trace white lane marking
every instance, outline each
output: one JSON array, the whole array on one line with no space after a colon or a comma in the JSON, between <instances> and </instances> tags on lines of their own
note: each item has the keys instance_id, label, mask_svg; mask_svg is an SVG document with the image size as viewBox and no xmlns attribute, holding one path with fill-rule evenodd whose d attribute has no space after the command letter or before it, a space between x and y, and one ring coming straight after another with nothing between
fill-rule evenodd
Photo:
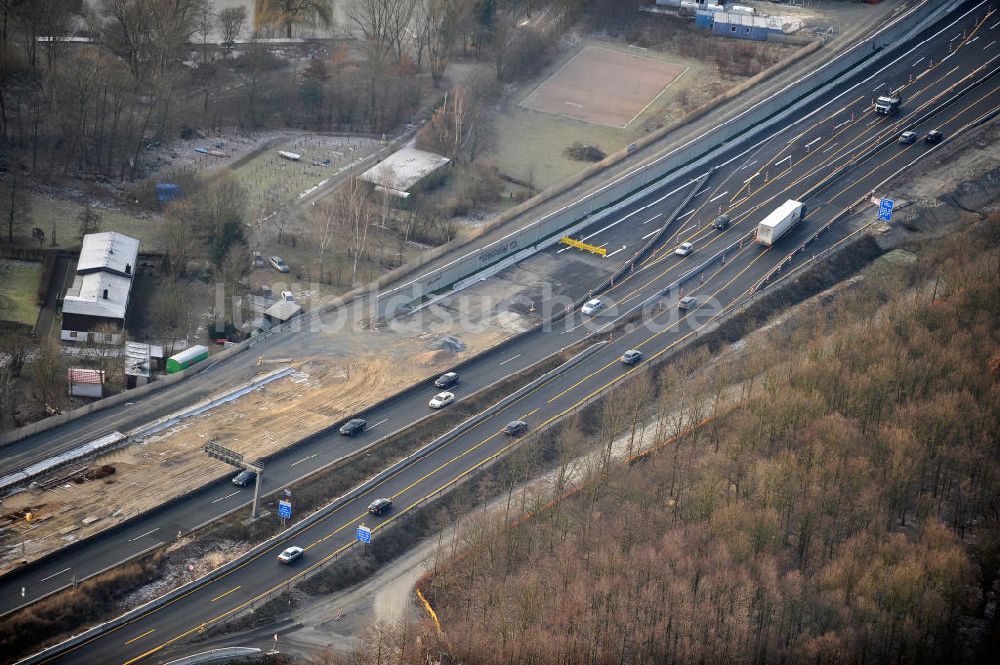
<instances>
[{"instance_id":1,"label":"white lane marking","mask_svg":"<svg viewBox=\"0 0 1000 665\"><path fill-rule=\"evenodd\" d=\"M644 225L662 216L662 213L659 213L642 223Z\"/></svg>"},{"instance_id":2,"label":"white lane marking","mask_svg":"<svg viewBox=\"0 0 1000 665\"><path fill-rule=\"evenodd\" d=\"M296 465L314 458L318 456L318 453L315 453L315 454L308 456L290 464L291 467L297 466Z\"/></svg>"},{"instance_id":3,"label":"white lane marking","mask_svg":"<svg viewBox=\"0 0 1000 665\"><path fill-rule=\"evenodd\" d=\"M682 219L688 216L689 216L695 212L695 210L691 210L686 213L683 214L678 216L677 219Z\"/></svg>"},{"instance_id":4,"label":"white lane marking","mask_svg":"<svg viewBox=\"0 0 1000 665\"><path fill-rule=\"evenodd\" d=\"M962 33L959 33L949 41L949 43L953 42L958 39L962 37Z\"/></svg>"},{"instance_id":5,"label":"white lane marking","mask_svg":"<svg viewBox=\"0 0 1000 665\"><path fill-rule=\"evenodd\" d=\"M157 527L147 532L129 540L129 542L133 542L153 533L159 530L160 528L161 527Z\"/></svg>"},{"instance_id":6,"label":"white lane marking","mask_svg":"<svg viewBox=\"0 0 1000 665\"><path fill-rule=\"evenodd\" d=\"M754 160L741 167L740 171L741 170L742 170L750 167L757 163L757 160Z\"/></svg>"},{"instance_id":7,"label":"white lane marking","mask_svg":"<svg viewBox=\"0 0 1000 665\"><path fill-rule=\"evenodd\" d=\"M993 24L989 29L991 30L995 28L999 25L1000 25L1000 21L997 21L999 22Z\"/></svg>"},{"instance_id":8,"label":"white lane marking","mask_svg":"<svg viewBox=\"0 0 1000 665\"><path fill-rule=\"evenodd\" d=\"M828 152L838 145L837 141L830 146L821 152L824 154Z\"/></svg>"},{"instance_id":9,"label":"white lane marking","mask_svg":"<svg viewBox=\"0 0 1000 665\"><path fill-rule=\"evenodd\" d=\"M619 249L615 251L605 255L605 258L609 258L620 252L625 250L628 246L623 246Z\"/></svg>"},{"instance_id":10,"label":"white lane marking","mask_svg":"<svg viewBox=\"0 0 1000 665\"><path fill-rule=\"evenodd\" d=\"M817 108L799 117L791 126L807 121L861 86L866 84L891 67L910 57L926 44L935 39L986 4L988 0L982 0L946 26L915 45L887 64L861 81L843 89ZM405 283L380 294L375 300L382 300L402 291L439 270L449 268L473 255L481 252L483 248L478 248L469 253L453 259L443 266L417 276ZM649 166L657 164L661 161L672 157L724 126L720 124L705 131L689 139L683 144L652 161ZM761 145L773 140L787 130L789 126L785 126L718 165L719 168L725 167L751 153ZM769 101L770 97L747 108L728 121L729 122L753 112ZM631 177L634 171L608 182L597 191L602 192L621 183L623 179ZM490 247L504 242L525 231L521 229L500 238L485 247ZM650 205L658 203L671 194L697 181L695 177ZM565 212L566 206L551 212L535 223L539 223L550 216ZM806 75L790 84L793 86L801 84L810 74ZM942 62L955 54L951 53L942 58Z\"/></svg>"},{"instance_id":11,"label":"white lane marking","mask_svg":"<svg viewBox=\"0 0 1000 665\"><path fill-rule=\"evenodd\" d=\"M969 40L968 44L970 44L978 40L979 38L979 36L977 36L970 40Z\"/></svg>"},{"instance_id":12,"label":"white lane marking","mask_svg":"<svg viewBox=\"0 0 1000 665\"><path fill-rule=\"evenodd\" d=\"M822 137L817 137L805 145L807 148L819 141L820 141L824 138Z\"/></svg>"},{"instance_id":13,"label":"white lane marking","mask_svg":"<svg viewBox=\"0 0 1000 665\"><path fill-rule=\"evenodd\" d=\"M916 66L927 58L923 57L921 57L911 65L911 67L915 67Z\"/></svg>"},{"instance_id":14,"label":"white lane marking","mask_svg":"<svg viewBox=\"0 0 1000 665\"><path fill-rule=\"evenodd\" d=\"M993 41L992 41L984 47L984 50L988 49L996 43L996 40L995 40Z\"/></svg>"},{"instance_id":15,"label":"white lane marking","mask_svg":"<svg viewBox=\"0 0 1000 665\"><path fill-rule=\"evenodd\" d=\"M683 184L659 198L644 206L638 208L632 212L624 216L616 221L593 233L581 239L585 241L601 233L612 228L622 222L648 208L657 205L667 198L680 191L686 187L696 182L701 176L698 177ZM557 250L557 253L561 253L571 248L567 247Z\"/></svg>"},{"instance_id":16,"label":"white lane marking","mask_svg":"<svg viewBox=\"0 0 1000 665\"><path fill-rule=\"evenodd\" d=\"M499 363L498 366L501 366L514 360L522 356L523 354L518 353L520 354L518 354Z\"/></svg>"},{"instance_id":17,"label":"white lane marking","mask_svg":"<svg viewBox=\"0 0 1000 665\"><path fill-rule=\"evenodd\" d=\"M387 422L388 419L386 418L370 426L366 427L364 431L366 432L371 430L386 422Z\"/></svg>"},{"instance_id":18,"label":"white lane marking","mask_svg":"<svg viewBox=\"0 0 1000 665\"><path fill-rule=\"evenodd\" d=\"M728 194L728 190L727 190L710 199L709 198L709 202L713 202L718 199Z\"/></svg>"},{"instance_id":19,"label":"white lane marking","mask_svg":"<svg viewBox=\"0 0 1000 665\"><path fill-rule=\"evenodd\" d=\"M54 573L46 577L39 580L40 582L44 582L55 577L71 570L72 568L68 567L56 573Z\"/></svg>"},{"instance_id":20,"label":"white lane marking","mask_svg":"<svg viewBox=\"0 0 1000 665\"><path fill-rule=\"evenodd\" d=\"M879 119L875 118L877 119L872 120L871 122L867 123L867 126L871 126L879 122Z\"/></svg>"},{"instance_id":21,"label":"white lane marking","mask_svg":"<svg viewBox=\"0 0 1000 665\"><path fill-rule=\"evenodd\" d=\"M778 166L786 161L790 161L791 159L791 155L787 155L787 156L778 161L774 163L774 166Z\"/></svg>"},{"instance_id":22,"label":"white lane marking","mask_svg":"<svg viewBox=\"0 0 1000 665\"><path fill-rule=\"evenodd\" d=\"M642 237L641 239L646 240L654 235L660 231L660 229L657 229Z\"/></svg>"},{"instance_id":23,"label":"white lane marking","mask_svg":"<svg viewBox=\"0 0 1000 665\"><path fill-rule=\"evenodd\" d=\"M213 504L218 502L232 497L239 493L239 489L225 496L217 498L211 502Z\"/></svg>"},{"instance_id":24,"label":"white lane marking","mask_svg":"<svg viewBox=\"0 0 1000 665\"><path fill-rule=\"evenodd\" d=\"M884 88L886 82L882 82L876 86L873 90L873 92L878 92Z\"/></svg>"}]
</instances>

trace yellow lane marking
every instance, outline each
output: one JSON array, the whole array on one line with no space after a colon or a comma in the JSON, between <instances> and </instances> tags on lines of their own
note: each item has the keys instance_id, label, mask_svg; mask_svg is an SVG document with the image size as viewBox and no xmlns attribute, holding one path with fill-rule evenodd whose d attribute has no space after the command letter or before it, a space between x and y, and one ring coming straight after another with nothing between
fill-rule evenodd
<instances>
[{"instance_id":1,"label":"yellow lane marking","mask_svg":"<svg viewBox=\"0 0 1000 665\"><path fill-rule=\"evenodd\" d=\"M129 640L124 643L126 645L130 644L152 633L157 629L153 628L146 632Z\"/></svg>"},{"instance_id":2,"label":"yellow lane marking","mask_svg":"<svg viewBox=\"0 0 1000 665\"><path fill-rule=\"evenodd\" d=\"M219 595L214 598L212 598L210 602L214 602L242 588L242 585L239 585L234 588Z\"/></svg>"},{"instance_id":3,"label":"yellow lane marking","mask_svg":"<svg viewBox=\"0 0 1000 665\"><path fill-rule=\"evenodd\" d=\"M330 559L338 555L352 545L353 541L339 548L326 557L287 580L239 606L205 622L197 627L193 628L182 634L149 651L126 662L126 665L130 665L151 655L158 652L167 646L197 631L200 627L214 623L246 607L251 603L269 594L281 586L292 582L307 574ZM432 496L458 481L462 477L476 470L486 462L501 454L518 442L514 441L486 460L477 465L465 473L460 475L437 490L426 496ZM545 421L537 428L542 428L571 411L579 405L587 401L595 394L605 388L603 387L597 390L575 404ZM688 334L683 338L676 341L664 349L654 355L651 360L661 355L714 321L718 317L714 317L708 321L697 329ZM248 560L227 573L222 577L232 574L271 550L269 549ZM186 597L200 589L195 589L174 599L156 610L157 611ZM973 124L996 110L995 108L979 116L974 120L966 125L963 129ZM96 637L83 643L72 650L75 650L103 636L96 636ZM397 518L393 517L377 526L372 529L378 529ZM152 612L136 619L137 620L150 616ZM153 629L138 637L147 635L156 629ZM401 515L410 509L406 509L396 515ZM758 259L770 250L766 250L762 254L757 257ZM118 630L128 624L124 625L113 630ZM627 372L619 377L620 378L626 376ZM105 633L105 636L111 633Z\"/></svg>"}]
</instances>

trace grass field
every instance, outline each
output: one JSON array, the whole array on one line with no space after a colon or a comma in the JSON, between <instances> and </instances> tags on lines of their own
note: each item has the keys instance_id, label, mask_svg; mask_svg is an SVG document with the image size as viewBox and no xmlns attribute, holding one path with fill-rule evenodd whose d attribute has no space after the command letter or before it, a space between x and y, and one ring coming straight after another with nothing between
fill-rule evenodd
<instances>
[{"instance_id":1,"label":"grass field","mask_svg":"<svg viewBox=\"0 0 1000 665\"><path fill-rule=\"evenodd\" d=\"M31 326L35 325L40 307L36 304L37 290L42 270L42 264L38 262L7 260L0 260L0 273L4 277L0 282L0 320L20 322Z\"/></svg>"},{"instance_id":2,"label":"grass field","mask_svg":"<svg viewBox=\"0 0 1000 665\"><path fill-rule=\"evenodd\" d=\"M63 199L55 199L34 195L31 202L30 226L40 227L46 235L43 247L50 246L53 224L55 225L58 247L63 248L78 248L82 244L78 236L79 224L77 217L84 208L82 204ZM93 208L101 217L101 231L115 231L140 239L140 252L158 248L159 225L155 217L141 218L119 210L100 208ZM26 236L30 229L24 229Z\"/></svg>"},{"instance_id":3,"label":"grass field","mask_svg":"<svg viewBox=\"0 0 1000 665\"><path fill-rule=\"evenodd\" d=\"M669 87L623 128L594 124L524 107L519 105L539 88L533 87L505 113L497 117L494 125L497 165L502 172L533 183L540 190L579 172L588 165L564 156L563 151L575 142L596 146L608 154L623 148L663 124L683 115L680 100L687 100L694 91L703 87L705 76L710 75L711 69L706 63L672 54L662 56L663 61L686 69Z\"/></svg>"}]
</instances>

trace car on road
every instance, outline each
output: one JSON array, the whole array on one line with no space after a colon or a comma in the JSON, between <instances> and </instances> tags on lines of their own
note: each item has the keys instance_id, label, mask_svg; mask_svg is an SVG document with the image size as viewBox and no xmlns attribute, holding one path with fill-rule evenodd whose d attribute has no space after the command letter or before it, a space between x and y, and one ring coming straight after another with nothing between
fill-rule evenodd
<instances>
[{"instance_id":1,"label":"car on road","mask_svg":"<svg viewBox=\"0 0 1000 665\"><path fill-rule=\"evenodd\" d=\"M282 551L277 557L278 561L283 564L289 564L301 557L304 552L303 548L295 546L291 546Z\"/></svg>"},{"instance_id":2,"label":"car on road","mask_svg":"<svg viewBox=\"0 0 1000 665\"><path fill-rule=\"evenodd\" d=\"M391 510L393 504L391 500L387 498L379 498L372 502L368 507L368 512L373 515L380 516Z\"/></svg>"},{"instance_id":3,"label":"car on road","mask_svg":"<svg viewBox=\"0 0 1000 665\"><path fill-rule=\"evenodd\" d=\"M628 349L620 358L620 362L625 365L634 365L638 363L642 360L643 356L639 350L633 349Z\"/></svg>"},{"instance_id":4,"label":"car on road","mask_svg":"<svg viewBox=\"0 0 1000 665\"><path fill-rule=\"evenodd\" d=\"M354 418L343 424L339 429L340 435L351 436L363 432L366 427L366 420L359 418Z\"/></svg>"},{"instance_id":5,"label":"car on road","mask_svg":"<svg viewBox=\"0 0 1000 665\"><path fill-rule=\"evenodd\" d=\"M581 309L581 312L585 315L592 315L604 308L604 303L599 299L591 299L585 303Z\"/></svg>"},{"instance_id":6,"label":"car on road","mask_svg":"<svg viewBox=\"0 0 1000 665\"><path fill-rule=\"evenodd\" d=\"M902 144L908 145L914 143L917 139L917 133L913 131L905 131L900 134L898 141Z\"/></svg>"},{"instance_id":7,"label":"car on road","mask_svg":"<svg viewBox=\"0 0 1000 665\"><path fill-rule=\"evenodd\" d=\"M454 401L455 397L454 393L445 391L434 396L429 402L430 409L440 409L450 404Z\"/></svg>"},{"instance_id":8,"label":"car on road","mask_svg":"<svg viewBox=\"0 0 1000 665\"><path fill-rule=\"evenodd\" d=\"M506 434L513 436L518 436L526 432L528 427L526 422L521 420L515 420L508 423L505 426L503 430Z\"/></svg>"},{"instance_id":9,"label":"car on road","mask_svg":"<svg viewBox=\"0 0 1000 665\"><path fill-rule=\"evenodd\" d=\"M256 473L248 470L243 470L232 479L232 484L242 487L248 486L254 482L256 478Z\"/></svg>"},{"instance_id":10,"label":"car on road","mask_svg":"<svg viewBox=\"0 0 1000 665\"><path fill-rule=\"evenodd\" d=\"M678 246L675 250L675 254L681 256L688 256L693 252L694 248L693 243L685 242Z\"/></svg>"},{"instance_id":11,"label":"car on road","mask_svg":"<svg viewBox=\"0 0 1000 665\"><path fill-rule=\"evenodd\" d=\"M678 302L678 308L681 310L686 310L691 309L697 305L697 298L693 296L686 296L681 298Z\"/></svg>"},{"instance_id":12,"label":"car on road","mask_svg":"<svg viewBox=\"0 0 1000 665\"><path fill-rule=\"evenodd\" d=\"M943 140L943 135L940 131L936 130L930 130L924 139L926 143L931 145L939 143Z\"/></svg>"},{"instance_id":13,"label":"car on road","mask_svg":"<svg viewBox=\"0 0 1000 665\"><path fill-rule=\"evenodd\" d=\"M713 224L713 228L717 230L726 230L730 225L731 221L728 215L723 214L718 216L715 220Z\"/></svg>"},{"instance_id":14,"label":"car on road","mask_svg":"<svg viewBox=\"0 0 1000 665\"><path fill-rule=\"evenodd\" d=\"M444 389L449 388L455 385L459 382L459 374L455 372L447 372L434 381L434 385L439 388Z\"/></svg>"},{"instance_id":15,"label":"car on road","mask_svg":"<svg viewBox=\"0 0 1000 665\"><path fill-rule=\"evenodd\" d=\"M281 257L277 256L271 256L268 260L270 264L273 269L280 273L288 273L289 269L285 261Z\"/></svg>"}]
</instances>

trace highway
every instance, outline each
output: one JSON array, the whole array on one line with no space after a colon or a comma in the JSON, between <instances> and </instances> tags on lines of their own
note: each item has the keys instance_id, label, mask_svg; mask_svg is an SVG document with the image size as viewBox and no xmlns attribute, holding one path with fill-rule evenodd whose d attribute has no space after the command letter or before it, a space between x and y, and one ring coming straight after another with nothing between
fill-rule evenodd
<instances>
[{"instance_id":1,"label":"highway","mask_svg":"<svg viewBox=\"0 0 1000 665\"><path fill-rule=\"evenodd\" d=\"M884 179L935 149L920 141L908 146L894 142L899 132L914 119L940 109L914 130L940 129L947 138L1000 108L995 79L966 91L966 87L995 70L1000 53L997 14L987 14L985 3L876 72L858 72L857 83L773 136L749 136L712 164L717 169L685 211L659 248L635 271L601 296L610 306L593 319L574 312L552 329L530 335L500 351L486 354L463 371L458 397L532 364L557 349L610 329L611 325L640 306L645 324L616 332L607 347L306 530L291 543L280 542L209 584L66 653L41 662L105 663L165 660L191 651L182 644L204 626L218 622L340 553L353 544L354 526L363 521L373 528L374 546L398 516L454 484L518 443L499 431L509 419L525 419L534 432L566 415L643 366L625 368L616 360L626 348L640 348L648 361L663 356L712 325L733 305L744 302L776 266L787 262L786 271L859 231L845 224L835 225L809 245L809 252L787 255L844 209L866 199ZM61 562L57 557L38 568L0 579L2 609L20 604L21 585L36 596L66 583L65 574L81 576L119 560L248 500L249 492L221 483L163 513L140 520L112 536L92 539ZM365 415L374 428L354 440L335 435L315 440L271 461L264 472L269 487L294 486L294 479L342 454L428 414L426 403L436 390L428 386L425 394L410 395ZM630 209L582 234L591 243L634 248L674 209L691 183L669 183ZM823 189L807 199L808 217L770 249L759 248L750 237L757 221L787 198L797 198L822 183ZM887 86L902 88L904 107L896 118L874 117L870 99ZM395 511L384 518L368 518L364 506L378 496L393 497ZM290 568L278 565L273 557L290 543L307 548L304 558ZM681 316L674 305L681 288L703 305ZM721 207L734 221L724 233L710 227ZM695 253L682 258L671 251L680 241L694 242ZM879 150L856 165L850 163L878 145ZM559 256L569 251L557 246L547 251ZM691 270L716 256L702 271Z\"/></svg>"}]
</instances>

